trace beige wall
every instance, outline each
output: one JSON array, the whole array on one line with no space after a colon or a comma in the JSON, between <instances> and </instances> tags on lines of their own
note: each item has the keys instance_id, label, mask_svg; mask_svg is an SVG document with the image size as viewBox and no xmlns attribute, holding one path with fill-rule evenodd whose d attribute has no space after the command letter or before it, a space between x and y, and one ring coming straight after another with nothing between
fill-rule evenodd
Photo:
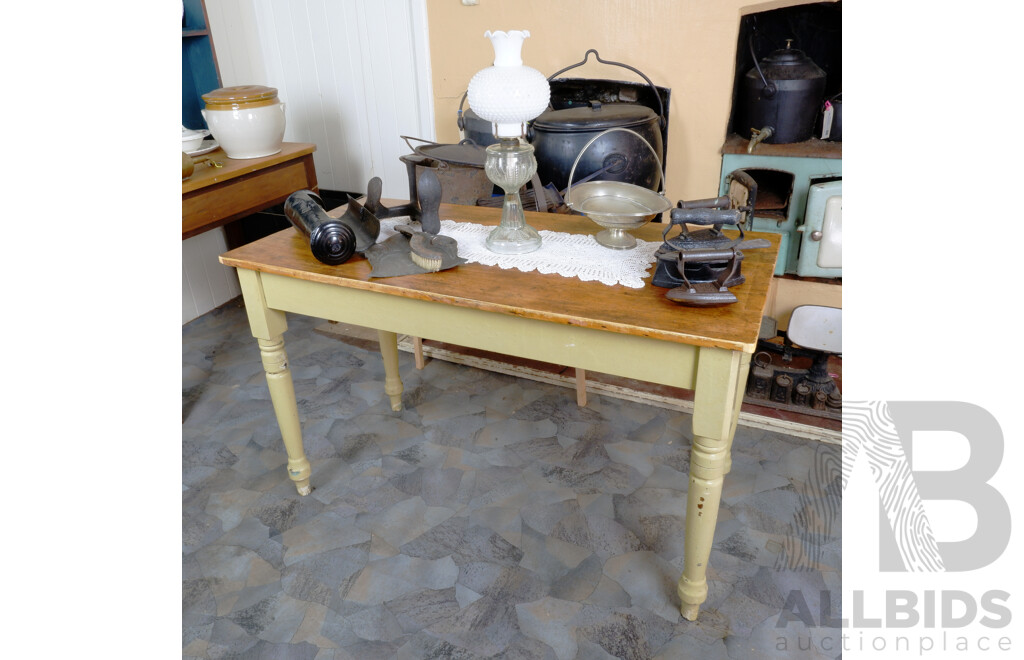
<instances>
[{"instance_id":1,"label":"beige wall","mask_svg":"<svg viewBox=\"0 0 1024 660\"><path fill-rule=\"evenodd\" d=\"M626 63L644 72L656 85L671 88L666 196L671 200L717 197L721 160L719 151L726 135L730 110L740 16L745 14L801 4L804 0L777 0L759 3L748 0L478 0L477 6L464 6L460 0L431 0L427 2L437 141L457 142L456 115L461 97L474 73L492 64L493 48L483 35L486 30L526 29L532 34L523 47L523 62L547 76L582 59L587 49L595 48L603 59ZM596 63L592 57L588 63L566 74L572 77L643 81L624 68Z\"/></svg>"}]
</instances>

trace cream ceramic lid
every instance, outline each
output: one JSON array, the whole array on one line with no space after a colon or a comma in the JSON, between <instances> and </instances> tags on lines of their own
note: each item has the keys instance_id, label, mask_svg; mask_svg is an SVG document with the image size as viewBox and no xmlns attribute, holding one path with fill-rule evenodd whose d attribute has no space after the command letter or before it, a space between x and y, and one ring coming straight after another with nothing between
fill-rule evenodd
<instances>
[{"instance_id":1,"label":"cream ceramic lid","mask_svg":"<svg viewBox=\"0 0 1024 660\"><path fill-rule=\"evenodd\" d=\"M208 110L222 110L237 109L243 107L251 108L278 103L278 90L274 88L260 85L242 85L216 89L201 96Z\"/></svg>"}]
</instances>

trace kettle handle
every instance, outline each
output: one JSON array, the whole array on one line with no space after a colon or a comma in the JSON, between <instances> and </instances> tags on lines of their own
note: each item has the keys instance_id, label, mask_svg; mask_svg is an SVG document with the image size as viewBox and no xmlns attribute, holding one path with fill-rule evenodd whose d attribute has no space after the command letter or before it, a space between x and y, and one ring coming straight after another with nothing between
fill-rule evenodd
<instances>
[{"instance_id":1,"label":"kettle handle","mask_svg":"<svg viewBox=\"0 0 1024 660\"><path fill-rule=\"evenodd\" d=\"M759 65L758 59L754 47L754 32L751 31L748 42L750 51L754 64L756 70L761 79L764 86L762 92L765 98L771 98L777 93L777 88L773 83L769 83L765 77Z\"/></svg>"},{"instance_id":2,"label":"kettle handle","mask_svg":"<svg viewBox=\"0 0 1024 660\"><path fill-rule=\"evenodd\" d=\"M586 63L591 53L593 53L597 61L604 64L619 66L632 71L643 78L646 82L654 91L654 95L658 102L659 110L659 119L660 127L664 130L666 122L664 115L664 109L660 95L656 87L648 76L639 70L627 64L602 59L596 49L587 49L583 60L560 70L548 77L549 82L553 80L559 75L571 69L581 66Z\"/></svg>"}]
</instances>

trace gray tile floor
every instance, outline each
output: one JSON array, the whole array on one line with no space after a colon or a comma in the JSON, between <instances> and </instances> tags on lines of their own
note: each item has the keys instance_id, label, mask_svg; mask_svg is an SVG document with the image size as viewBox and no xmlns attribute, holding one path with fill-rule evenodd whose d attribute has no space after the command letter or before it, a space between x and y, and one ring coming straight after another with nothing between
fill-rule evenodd
<instances>
[{"instance_id":1,"label":"gray tile floor","mask_svg":"<svg viewBox=\"0 0 1024 660\"><path fill-rule=\"evenodd\" d=\"M838 447L741 426L737 434L709 569L710 594L696 623L680 618L675 585L681 571L691 428L689 415L594 394L580 409L573 390L433 360L416 371L411 354L400 354L405 410L393 413L383 392L383 369L375 343L318 333L324 321L291 315L286 341L313 478L313 494L300 498L290 480L258 353L239 300L183 326L182 526L182 657L332 660L454 658L553 659L694 659L838 658L839 629L819 626L840 617L841 562Z\"/></svg>"}]
</instances>

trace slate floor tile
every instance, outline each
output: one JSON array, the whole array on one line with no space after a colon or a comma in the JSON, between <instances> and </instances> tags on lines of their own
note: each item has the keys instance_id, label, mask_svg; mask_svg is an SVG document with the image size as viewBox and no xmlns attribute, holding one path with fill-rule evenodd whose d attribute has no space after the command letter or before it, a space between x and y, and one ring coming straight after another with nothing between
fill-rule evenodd
<instances>
[{"instance_id":1,"label":"slate floor tile","mask_svg":"<svg viewBox=\"0 0 1024 660\"><path fill-rule=\"evenodd\" d=\"M285 339L303 426L305 448L313 466L313 494L299 498L285 471L286 460L256 347L242 305L232 302L182 327L182 652L184 658L257 658L263 660L474 659L535 660L825 658L831 629L808 629L798 622L784 628L793 643L785 654L776 650L778 620L788 594L798 590L813 611L826 606L841 617L841 505L832 468L839 459L839 448L742 425L737 431L708 572L709 596L696 623L679 617L676 584L681 570L692 429L688 414L594 394L581 409L571 389L430 359L418 372L409 353L400 353L404 410L395 413L383 391L383 367L373 342L316 331L325 322L291 314Z\"/></svg>"}]
</instances>

